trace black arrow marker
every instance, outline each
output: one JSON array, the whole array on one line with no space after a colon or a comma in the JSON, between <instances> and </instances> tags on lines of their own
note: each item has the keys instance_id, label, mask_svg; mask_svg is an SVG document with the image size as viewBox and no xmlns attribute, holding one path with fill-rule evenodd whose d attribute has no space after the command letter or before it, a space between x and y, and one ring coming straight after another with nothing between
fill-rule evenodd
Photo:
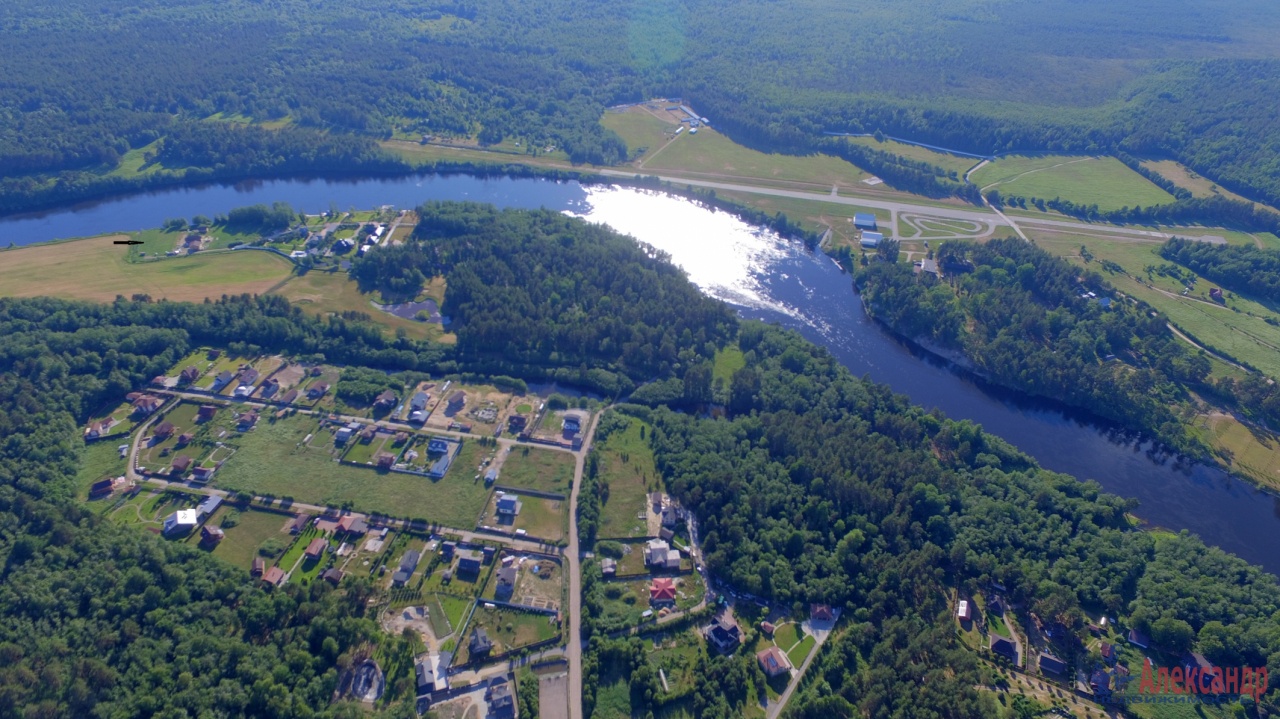
<instances>
[{"instance_id":1,"label":"black arrow marker","mask_svg":"<svg viewBox=\"0 0 1280 719\"><path fill-rule=\"evenodd\" d=\"M126 240L122 241L113 241L113 244L122 245L140 245L144 243L142 241L134 240Z\"/></svg>"}]
</instances>

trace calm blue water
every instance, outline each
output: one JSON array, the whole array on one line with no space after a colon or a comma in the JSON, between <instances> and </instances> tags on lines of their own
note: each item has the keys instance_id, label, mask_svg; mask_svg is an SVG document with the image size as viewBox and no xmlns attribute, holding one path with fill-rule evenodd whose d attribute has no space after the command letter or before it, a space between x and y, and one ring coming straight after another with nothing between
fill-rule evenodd
<instances>
[{"instance_id":1,"label":"calm blue water","mask_svg":"<svg viewBox=\"0 0 1280 719\"><path fill-rule=\"evenodd\" d=\"M0 219L0 241L20 244L158 226L165 218L220 214L242 205L283 201L307 212L386 205L409 209L427 200L475 200L507 207L557 209L603 223L667 252L706 293L737 305L743 315L795 328L812 341L828 347L856 376L868 375L926 407L937 407L952 417L971 419L1032 455L1046 468L1099 482L1107 491L1139 500L1138 514L1155 525L1193 531L1208 542L1280 574L1280 557L1271 549L1280 533L1280 501L1212 467L1184 463L1135 438L1047 405L977 384L929 356L916 353L890 337L865 315L849 281L828 257L785 243L722 212L707 211L681 199L628 189L592 187L534 179L486 179L457 175L352 181L268 181L235 186L211 186L138 195L36 216Z\"/></svg>"},{"instance_id":2,"label":"calm blue water","mask_svg":"<svg viewBox=\"0 0 1280 719\"><path fill-rule=\"evenodd\" d=\"M427 200L477 201L521 209L579 209L586 193L579 184L537 179L483 178L468 175L428 176L350 180L280 180L244 182L233 185L208 185L147 193L87 203L63 210L0 218L0 245L21 244L159 227L168 218L180 217L188 219L197 214L212 217L238 207L284 201L299 211L314 214L327 211L335 204L339 210L366 209L387 205L409 210Z\"/></svg>"}]
</instances>

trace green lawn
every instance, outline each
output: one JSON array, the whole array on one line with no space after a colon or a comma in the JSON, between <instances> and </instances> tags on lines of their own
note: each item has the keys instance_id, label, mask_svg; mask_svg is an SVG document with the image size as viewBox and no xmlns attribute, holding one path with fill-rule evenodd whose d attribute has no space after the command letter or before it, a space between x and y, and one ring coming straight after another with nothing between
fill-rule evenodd
<instances>
[{"instance_id":1,"label":"green lawn","mask_svg":"<svg viewBox=\"0 0 1280 719\"><path fill-rule=\"evenodd\" d=\"M984 188L997 187L1002 193L1049 200L1059 198L1085 205L1097 204L1101 210L1112 210L1127 206L1149 206L1173 202L1174 197L1112 157L1049 156L1012 156L999 158L973 174L973 182Z\"/></svg>"},{"instance_id":2,"label":"green lawn","mask_svg":"<svg viewBox=\"0 0 1280 719\"><path fill-rule=\"evenodd\" d=\"M647 437L653 428L637 418L627 418L628 423L625 431L615 431L603 442L598 444L595 449L599 456L599 481L608 485L609 493L601 513L598 536L603 538L618 537L642 537L647 535L646 521L639 516L645 511L648 491L657 489L660 483ZM717 355L717 365L722 361Z\"/></svg>"},{"instance_id":3,"label":"green lawn","mask_svg":"<svg viewBox=\"0 0 1280 719\"><path fill-rule=\"evenodd\" d=\"M303 414L277 420L261 419L257 428L239 440L239 450L219 471L215 481L220 488L280 496L291 496L299 502L335 506L350 502L356 510L419 518L453 527L471 528L486 502L489 492L482 482L473 480L473 470L483 449L476 441L465 442L446 478L436 481L420 476L397 473L379 473L370 468L353 467L334 462L328 452L299 445L307 434L316 431L317 421Z\"/></svg>"},{"instance_id":4,"label":"green lawn","mask_svg":"<svg viewBox=\"0 0 1280 719\"><path fill-rule=\"evenodd\" d=\"M458 629L465 618L466 612L470 608L472 601L451 595L439 594L436 599L444 610L450 624L454 631Z\"/></svg>"},{"instance_id":5,"label":"green lawn","mask_svg":"<svg viewBox=\"0 0 1280 719\"><path fill-rule=\"evenodd\" d=\"M796 623L786 623L776 628L774 636L774 641L776 645L784 651L788 650L799 642L802 633L799 627Z\"/></svg>"},{"instance_id":6,"label":"green lawn","mask_svg":"<svg viewBox=\"0 0 1280 719\"><path fill-rule=\"evenodd\" d=\"M523 529L531 536L555 543L563 539L567 530L568 511L567 513L568 501L547 499L526 495L520 496L521 510L513 526L516 530Z\"/></svg>"},{"instance_id":7,"label":"green lawn","mask_svg":"<svg viewBox=\"0 0 1280 719\"><path fill-rule=\"evenodd\" d=\"M292 542L278 561L279 567L286 572L290 571L294 565L303 555L309 543L316 538L322 536L321 532L312 525L298 535L290 538Z\"/></svg>"},{"instance_id":8,"label":"green lawn","mask_svg":"<svg viewBox=\"0 0 1280 719\"><path fill-rule=\"evenodd\" d=\"M117 447L132 440L128 437L121 437L118 441L112 439L102 440L86 445L81 455L81 461L77 478L78 493L81 498L87 498L90 485L96 481L105 477L117 477L125 473L127 460L121 457Z\"/></svg>"},{"instance_id":9,"label":"green lawn","mask_svg":"<svg viewBox=\"0 0 1280 719\"><path fill-rule=\"evenodd\" d=\"M238 522L234 528L224 529L226 538L211 552L214 556L247 570L251 567L252 561L258 554L258 550L268 539L276 538L282 543L290 541L291 537L281 531L288 518L282 515L268 512L248 510L239 512ZM219 515L211 520L215 525L231 510L225 506L219 510Z\"/></svg>"},{"instance_id":10,"label":"green lawn","mask_svg":"<svg viewBox=\"0 0 1280 719\"><path fill-rule=\"evenodd\" d=\"M526 446L512 447L501 466L498 484L506 487L531 489L562 494L569 496L575 464L574 456L569 453Z\"/></svg>"},{"instance_id":11,"label":"green lawn","mask_svg":"<svg viewBox=\"0 0 1280 719\"><path fill-rule=\"evenodd\" d=\"M989 630L993 633L1008 637L1012 636L1003 619L1002 616L992 613L986 613Z\"/></svg>"},{"instance_id":12,"label":"green lawn","mask_svg":"<svg viewBox=\"0 0 1280 719\"><path fill-rule=\"evenodd\" d=\"M148 512L148 507L153 506L154 498L150 497L149 492L145 490L113 509L114 504L103 509L104 513L113 521L120 524L140 524L153 521L153 512Z\"/></svg>"},{"instance_id":13,"label":"green lawn","mask_svg":"<svg viewBox=\"0 0 1280 719\"><path fill-rule=\"evenodd\" d=\"M787 652L788 659L794 667L799 668L803 663L813 649L816 644L815 638L811 635L805 637Z\"/></svg>"},{"instance_id":14,"label":"green lawn","mask_svg":"<svg viewBox=\"0 0 1280 719\"><path fill-rule=\"evenodd\" d=\"M558 636L558 629L551 616L540 614L508 610L499 608L489 609L480 604L475 610L468 628L468 635L465 640L459 643L459 655L457 663L465 663L468 659L467 644L477 628L483 627L494 646L491 654L496 655Z\"/></svg>"},{"instance_id":15,"label":"green lawn","mask_svg":"<svg viewBox=\"0 0 1280 719\"><path fill-rule=\"evenodd\" d=\"M745 366L745 357L740 348L735 345L729 345L717 351L713 367L713 379L718 379L724 382L727 389L734 373Z\"/></svg>"}]
</instances>

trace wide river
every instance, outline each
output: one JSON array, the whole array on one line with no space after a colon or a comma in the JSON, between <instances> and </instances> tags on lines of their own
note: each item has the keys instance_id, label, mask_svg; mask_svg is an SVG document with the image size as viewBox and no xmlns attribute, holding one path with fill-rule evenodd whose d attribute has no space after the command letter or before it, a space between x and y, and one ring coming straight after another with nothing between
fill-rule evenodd
<instances>
[{"instance_id":1,"label":"wide river","mask_svg":"<svg viewBox=\"0 0 1280 719\"><path fill-rule=\"evenodd\" d=\"M1035 457L1046 468L1098 481L1107 491L1139 500L1138 514L1153 524L1200 535L1205 540L1280 575L1280 555L1271 550L1280 534L1280 500L1209 466L1184 463L1124 434L1050 406L978 384L939 361L911 350L885 333L865 315L848 279L829 258L759 230L728 214L708 210L682 199L638 190L526 179L486 179L456 175L349 181L269 181L230 186L211 186L137 195L34 216L0 219L0 243L27 244L55 239L155 227L168 217L212 216L248 204L284 201L305 212L390 205L407 209L427 200L474 200L506 207L555 209L603 223L669 253L704 292L738 306L742 315L790 326L835 354L855 375L868 375L926 407L937 407L952 417L971 419Z\"/></svg>"}]
</instances>

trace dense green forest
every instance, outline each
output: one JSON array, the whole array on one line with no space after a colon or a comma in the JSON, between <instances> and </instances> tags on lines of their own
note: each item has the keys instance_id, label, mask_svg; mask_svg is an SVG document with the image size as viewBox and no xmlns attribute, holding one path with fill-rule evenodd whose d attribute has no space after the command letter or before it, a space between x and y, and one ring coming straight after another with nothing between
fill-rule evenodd
<instances>
[{"instance_id":1,"label":"dense green forest","mask_svg":"<svg viewBox=\"0 0 1280 719\"><path fill-rule=\"evenodd\" d=\"M789 332L745 322L738 340L747 364L732 376L730 420L711 420L660 408L628 407L654 424L651 440L659 470L670 490L699 515L707 567L733 585L804 613L809 602L826 601L844 607L849 625L819 657L787 712L790 717L1000 716L989 696L975 691L985 673L956 639L945 598L948 585L974 591L996 580L1008 588L1011 598L1079 633L1084 631L1086 609L1117 614L1129 625L1152 631L1174 648L1197 648L1221 665L1256 663L1280 670L1280 591L1275 578L1190 536L1157 537L1128 529L1125 500L1099 492L1098 485L1040 469L1030 458L969 422L956 422L914 406L882 386L854 378L830 354ZM1263 700L1276 708L1275 692Z\"/></svg>"},{"instance_id":2,"label":"dense green forest","mask_svg":"<svg viewBox=\"0 0 1280 719\"><path fill-rule=\"evenodd\" d=\"M1280 252L1252 247L1225 245L1216 245L1174 237L1166 242L1159 250L1163 258L1179 264L1231 291L1247 295L1269 303L1280 304Z\"/></svg>"},{"instance_id":3,"label":"dense green forest","mask_svg":"<svg viewBox=\"0 0 1280 719\"><path fill-rule=\"evenodd\" d=\"M428 203L418 209L420 220L410 241L371 253L356 261L351 272L363 291L378 290L389 296L413 297L429 277L444 275L449 285L442 311L456 323L458 361L499 374L527 374L530 368L579 368L593 376L592 385L610 394L624 392L642 381L679 375L714 356L715 348L736 331L736 318L730 308L701 294L663 254L608 229L550 211L525 212L464 203Z\"/></svg>"},{"instance_id":4,"label":"dense green forest","mask_svg":"<svg viewBox=\"0 0 1280 719\"><path fill-rule=\"evenodd\" d=\"M947 242L938 251L937 260L947 271L947 281L939 282L925 272L918 276L909 264L876 261L858 271L857 282L872 314L902 336L961 352L975 370L1000 385L1061 402L1152 435L1179 451L1203 457L1207 448L1181 423L1177 408L1190 400L1186 387L1204 386L1211 368L1207 357L1174 337L1163 318L1116 293L1096 272L1084 271L1021 240L1007 239L987 243ZM1092 291L1098 298L1083 296Z\"/></svg>"},{"instance_id":5,"label":"dense green forest","mask_svg":"<svg viewBox=\"0 0 1280 719\"><path fill-rule=\"evenodd\" d=\"M404 164L380 152L372 140L426 135L475 137L485 144L516 137L531 153L555 146L576 162L613 163L626 157L624 142L597 122L605 106L662 95L683 96L735 140L761 149L808 152L826 149L825 132L877 132L983 153L1009 150L1125 153L1176 158L1225 187L1280 205L1280 153L1266 139L1280 135L1268 98L1280 95L1280 7L1248 0L1222 0L1210 6L1188 0L1147 0L1118 4L1094 0L979 0L839 3L833 0L757 4L699 0L587 4L550 0L275 0L134 0L125 6L103 0L10 0L0 11L0 145L0 210L174 182L259 175L404 171ZM972 191L923 169L851 149L897 186L927 194ZM125 160L140 178L110 172Z\"/></svg>"}]
</instances>

